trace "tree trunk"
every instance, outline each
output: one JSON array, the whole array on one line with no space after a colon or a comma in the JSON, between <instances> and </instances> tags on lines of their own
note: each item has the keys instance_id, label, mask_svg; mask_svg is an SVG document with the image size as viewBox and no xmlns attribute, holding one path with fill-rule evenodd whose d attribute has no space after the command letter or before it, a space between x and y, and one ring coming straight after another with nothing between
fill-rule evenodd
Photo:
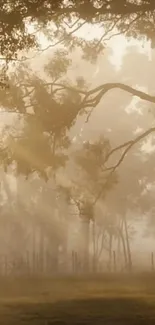
<instances>
[{"instance_id":1,"label":"tree trunk","mask_svg":"<svg viewBox=\"0 0 155 325\"><path fill-rule=\"evenodd\" d=\"M117 244L117 252L118 260L122 259L121 258L121 237L119 233Z\"/></svg>"},{"instance_id":2,"label":"tree trunk","mask_svg":"<svg viewBox=\"0 0 155 325\"><path fill-rule=\"evenodd\" d=\"M40 228L40 233L39 248L39 258L40 272L43 273L44 271L44 260L45 254L44 239L44 235L43 226L41 223Z\"/></svg>"},{"instance_id":3,"label":"tree trunk","mask_svg":"<svg viewBox=\"0 0 155 325\"><path fill-rule=\"evenodd\" d=\"M112 262L112 240L113 238L111 232L109 232L109 272L111 272Z\"/></svg>"},{"instance_id":4,"label":"tree trunk","mask_svg":"<svg viewBox=\"0 0 155 325\"><path fill-rule=\"evenodd\" d=\"M89 232L90 220L87 218L83 216L82 216L81 220L82 232L82 239L81 237L82 243L82 259L83 271L85 272L89 272Z\"/></svg>"},{"instance_id":5,"label":"tree trunk","mask_svg":"<svg viewBox=\"0 0 155 325\"><path fill-rule=\"evenodd\" d=\"M119 236L121 240L123 251L124 258L125 266L128 264L128 260L126 248L125 241L122 229L119 229Z\"/></svg>"},{"instance_id":6,"label":"tree trunk","mask_svg":"<svg viewBox=\"0 0 155 325\"><path fill-rule=\"evenodd\" d=\"M92 225L93 229L93 273L96 273L97 269L97 258L96 254L97 256L96 251L96 229L95 225L96 227L95 223L95 219L93 222L93 227Z\"/></svg>"},{"instance_id":7,"label":"tree trunk","mask_svg":"<svg viewBox=\"0 0 155 325\"><path fill-rule=\"evenodd\" d=\"M131 254L130 245L128 232L127 225L126 217L125 215L123 219L124 221L124 225L126 240L127 251L128 257L128 269L130 273L132 270L132 261Z\"/></svg>"}]
</instances>

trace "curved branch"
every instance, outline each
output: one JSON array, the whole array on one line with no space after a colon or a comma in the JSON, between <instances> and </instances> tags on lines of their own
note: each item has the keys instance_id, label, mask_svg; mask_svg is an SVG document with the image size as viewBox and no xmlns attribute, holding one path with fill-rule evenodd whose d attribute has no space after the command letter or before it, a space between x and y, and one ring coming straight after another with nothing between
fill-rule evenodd
<instances>
[{"instance_id":1,"label":"curved branch","mask_svg":"<svg viewBox=\"0 0 155 325\"><path fill-rule=\"evenodd\" d=\"M119 31L111 35L105 39L104 38L104 42L108 41L113 38L122 34L125 34L138 19L143 16L143 13L140 12L139 16L137 12L137 14L136 19L135 17L132 21L131 19L131 22L126 25L128 26L124 26L126 27L121 31ZM115 26L110 30L111 31L113 31ZM121 17L119 17L118 21L121 20ZM107 36L109 32L109 31L108 31Z\"/></svg>"},{"instance_id":2,"label":"curved branch","mask_svg":"<svg viewBox=\"0 0 155 325\"><path fill-rule=\"evenodd\" d=\"M111 157L112 154L119 150L125 148L123 147L130 146L133 142L133 140L129 140L131 141L128 141L112 149L107 155L104 163L108 161L109 157Z\"/></svg>"},{"instance_id":3,"label":"curved branch","mask_svg":"<svg viewBox=\"0 0 155 325\"><path fill-rule=\"evenodd\" d=\"M82 23L77 26L76 27L76 28L64 36L60 38L61 39L52 44L50 44L46 47L42 49L41 49L37 52L42 52L40 53L47 51L47 50L56 46L64 42L67 38L68 37L75 33L77 31L86 24L86 21L83 21ZM35 58L35 57L36 56L32 57Z\"/></svg>"},{"instance_id":4,"label":"curved branch","mask_svg":"<svg viewBox=\"0 0 155 325\"><path fill-rule=\"evenodd\" d=\"M116 165L112 167L109 168L112 169L116 170L116 169L121 163L124 159L127 154L132 147L147 136L151 134L153 132L155 132L155 127L153 127L149 129L148 130L141 134L133 140L130 141L125 143L120 146L116 147L117 148L112 149L108 156L108 157L107 161L109 158L112 154L112 153L117 151L118 150L119 150L124 147L127 146L127 147L122 154Z\"/></svg>"},{"instance_id":5,"label":"curved branch","mask_svg":"<svg viewBox=\"0 0 155 325\"><path fill-rule=\"evenodd\" d=\"M62 83L56 83L50 82L48 83L43 83L44 87L51 85L62 88L60 90L64 89L69 90L80 93L84 95L84 99L81 103L86 107L95 107L99 102L104 95L109 91L116 88L127 92L133 95L134 96L141 98L140 99L155 103L155 96L149 94L143 91L141 91L128 85L121 83L106 83L95 88L89 91L85 91L77 88L75 87L69 86ZM19 86L23 86L27 88L35 88L35 86L30 84L26 84L24 83ZM94 95L95 95L95 97L90 99L88 98Z\"/></svg>"},{"instance_id":6,"label":"curved branch","mask_svg":"<svg viewBox=\"0 0 155 325\"><path fill-rule=\"evenodd\" d=\"M105 162L107 162L110 156L115 152L125 147L127 148L125 149L117 163L115 165L108 168L104 169L104 171L110 171L110 172L107 178L105 183L102 187L95 199L93 203L94 206L103 194L111 179L111 177L123 161L130 149L136 144L147 136L151 134L153 132L155 132L155 127L153 127L144 132L133 140L123 143L125 144L120 145L117 147L111 150L107 157Z\"/></svg>"},{"instance_id":7,"label":"curved branch","mask_svg":"<svg viewBox=\"0 0 155 325\"><path fill-rule=\"evenodd\" d=\"M142 99L150 102L155 103L155 96L151 95L150 95L147 93L134 88L128 85L121 83L106 83L87 92L87 98L90 96L95 95L93 94L98 93L95 98L91 99L89 103L90 105L92 102L92 105L95 104L97 105L103 96L109 91L116 88L123 90L129 93Z\"/></svg>"}]
</instances>

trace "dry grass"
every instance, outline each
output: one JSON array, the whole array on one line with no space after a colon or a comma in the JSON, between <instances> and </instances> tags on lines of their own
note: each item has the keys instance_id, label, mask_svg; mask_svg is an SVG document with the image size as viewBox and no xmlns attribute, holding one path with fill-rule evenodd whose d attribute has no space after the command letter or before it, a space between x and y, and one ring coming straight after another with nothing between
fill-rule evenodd
<instances>
[{"instance_id":1,"label":"dry grass","mask_svg":"<svg viewBox=\"0 0 155 325\"><path fill-rule=\"evenodd\" d=\"M44 325L61 324L72 325L76 324L83 325L115 325L141 324L150 325L155 324L155 275L144 275L124 276L106 276L95 278L86 278L44 279L23 278L17 279L0 279L0 324L5 325L32 325Z\"/></svg>"}]
</instances>

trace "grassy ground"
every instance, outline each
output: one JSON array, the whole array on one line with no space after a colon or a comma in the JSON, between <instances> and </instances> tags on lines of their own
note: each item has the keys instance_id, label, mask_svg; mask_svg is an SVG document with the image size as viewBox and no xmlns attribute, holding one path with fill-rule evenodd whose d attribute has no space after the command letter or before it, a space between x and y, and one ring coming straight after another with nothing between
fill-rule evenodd
<instances>
[{"instance_id":1,"label":"grassy ground","mask_svg":"<svg viewBox=\"0 0 155 325\"><path fill-rule=\"evenodd\" d=\"M151 275L117 276L105 276L94 279L93 278L65 279L0 279L0 324L5 325L32 325L30 324L39 325L75 325L125 325L134 324L150 325L155 324L155 276Z\"/></svg>"}]
</instances>

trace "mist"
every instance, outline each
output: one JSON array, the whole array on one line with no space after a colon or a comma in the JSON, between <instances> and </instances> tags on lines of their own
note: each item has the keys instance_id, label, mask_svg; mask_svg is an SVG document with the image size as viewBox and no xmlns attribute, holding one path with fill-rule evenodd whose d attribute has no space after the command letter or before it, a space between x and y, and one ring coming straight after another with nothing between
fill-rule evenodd
<instances>
[{"instance_id":1,"label":"mist","mask_svg":"<svg viewBox=\"0 0 155 325\"><path fill-rule=\"evenodd\" d=\"M2 324L38 324L43 325L60 324L154 324L155 226L154 213L155 179L155 116L154 107L155 103L154 88L155 62L154 17L155 6L153 1L135 1L121 0L116 4L116 0L100 1L29 1L20 0L0 4L0 11L3 18L0 24L0 69L1 73L0 88L0 266L1 305Z\"/></svg>"}]
</instances>

